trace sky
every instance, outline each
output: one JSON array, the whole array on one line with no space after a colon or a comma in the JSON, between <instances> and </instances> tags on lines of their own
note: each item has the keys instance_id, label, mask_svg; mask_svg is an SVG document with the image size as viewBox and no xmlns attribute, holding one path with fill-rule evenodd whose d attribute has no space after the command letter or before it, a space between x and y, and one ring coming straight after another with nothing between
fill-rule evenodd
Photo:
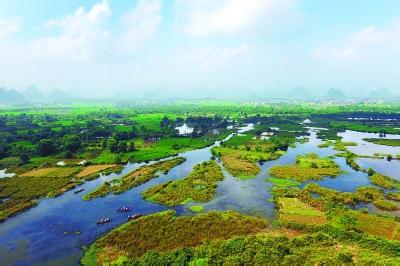
<instances>
[{"instance_id":1,"label":"sky","mask_svg":"<svg viewBox=\"0 0 400 266\"><path fill-rule=\"evenodd\" d=\"M122 97L154 97L162 95L166 97L253 96L263 97L282 93L297 87L304 87L317 94L329 88L339 88L349 95L362 94L377 88L386 88L400 95L400 0L338 0L332 1L310 0L79 0L0 0L0 87L21 90L32 84L47 92L58 89L84 97L108 97L118 95Z\"/></svg>"}]
</instances>

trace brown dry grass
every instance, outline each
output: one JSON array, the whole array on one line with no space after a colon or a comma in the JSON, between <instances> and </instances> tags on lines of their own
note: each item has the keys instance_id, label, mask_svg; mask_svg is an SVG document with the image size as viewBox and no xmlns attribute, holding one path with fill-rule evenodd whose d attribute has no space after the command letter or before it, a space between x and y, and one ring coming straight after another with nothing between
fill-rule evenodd
<instances>
[{"instance_id":1,"label":"brown dry grass","mask_svg":"<svg viewBox=\"0 0 400 266\"><path fill-rule=\"evenodd\" d=\"M328 221L324 213L295 198L279 198L278 202L279 210L279 218L281 221L292 222L310 225L317 225L324 224Z\"/></svg>"},{"instance_id":2,"label":"brown dry grass","mask_svg":"<svg viewBox=\"0 0 400 266\"><path fill-rule=\"evenodd\" d=\"M25 177L67 177L72 176L76 173L79 168L67 167L48 167L46 168L40 168L32 170L20 175L20 176Z\"/></svg>"},{"instance_id":3,"label":"brown dry grass","mask_svg":"<svg viewBox=\"0 0 400 266\"><path fill-rule=\"evenodd\" d=\"M226 170L232 175L236 177L243 178L250 178L254 177L260 172L260 168L257 166L255 162L247 160L242 159L237 155L224 155L221 159Z\"/></svg>"},{"instance_id":4,"label":"brown dry grass","mask_svg":"<svg viewBox=\"0 0 400 266\"><path fill-rule=\"evenodd\" d=\"M357 216L358 219L357 228L362 231L366 233L387 238L388 239L400 240L400 223L393 219L371 215L360 213L358 213Z\"/></svg>"},{"instance_id":5,"label":"brown dry grass","mask_svg":"<svg viewBox=\"0 0 400 266\"><path fill-rule=\"evenodd\" d=\"M97 173L106 169L107 169L117 166L114 164L111 164L107 165L91 165L86 167L80 172L77 175L78 178L85 177L86 177L93 174Z\"/></svg>"}]
</instances>

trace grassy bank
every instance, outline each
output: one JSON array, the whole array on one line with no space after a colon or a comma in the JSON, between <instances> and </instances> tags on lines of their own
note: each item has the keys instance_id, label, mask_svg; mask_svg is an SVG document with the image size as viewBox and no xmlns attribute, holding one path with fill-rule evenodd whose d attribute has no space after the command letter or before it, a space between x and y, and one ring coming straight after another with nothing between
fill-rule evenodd
<instances>
[{"instance_id":1,"label":"grassy bank","mask_svg":"<svg viewBox=\"0 0 400 266\"><path fill-rule=\"evenodd\" d=\"M335 177L341 173L339 166L330 158L320 158L315 154L310 154L303 156L298 156L296 159L296 163L292 165L283 165L285 166L275 165L269 169L269 174L274 177L280 178L291 179L301 182L312 179L315 180L321 180L325 176Z\"/></svg>"},{"instance_id":2,"label":"grassy bank","mask_svg":"<svg viewBox=\"0 0 400 266\"><path fill-rule=\"evenodd\" d=\"M140 257L150 251L163 252L169 251L180 248L188 248L200 245L207 241L219 239L226 239L233 236L253 234L260 231L266 227L266 223L264 220L239 214L231 211L221 212L212 212L191 217L175 217L173 211L167 211L142 217L134 221L129 222L115 229L96 241L86 253L81 261L83 265L103 265L114 262L123 261L131 261Z\"/></svg>"},{"instance_id":3,"label":"grassy bank","mask_svg":"<svg viewBox=\"0 0 400 266\"><path fill-rule=\"evenodd\" d=\"M198 202L205 202L210 200L213 196L217 187L217 181L222 181L224 177L220 168L216 162L212 160L195 166L190 174L183 179L160 184L150 188L142 193L142 198L169 206L174 206L187 203L191 201Z\"/></svg>"},{"instance_id":4,"label":"grassy bank","mask_svg":"<svg viewBox=\"0 0 400 266\"><path fill-rule=\"evenodd\" d=\"M169 160L155 163L151 165L147 165L140 168L130 173L119 179L114 180L110 182L107 182L95 188L94 190L83 196L83 200L90 200L99 197L103 197L111 193L118 194L122 193L132 188L140 185L147 182L153 178L157 177L160 172L165 174L171 169L176 166L184 162L187 159L180 157Z\"/></svg>"}]
</instances>

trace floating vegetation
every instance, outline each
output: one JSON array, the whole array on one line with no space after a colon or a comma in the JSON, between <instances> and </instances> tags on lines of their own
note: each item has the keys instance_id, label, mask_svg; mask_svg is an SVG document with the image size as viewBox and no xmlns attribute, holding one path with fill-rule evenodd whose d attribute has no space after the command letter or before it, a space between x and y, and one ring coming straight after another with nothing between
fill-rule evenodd
<instances>
[{"instance_id":1,"label":"floating vegetation","mask_svg":"<svg viewBox=\"0 0 400 266\"><path fill-rule=\"evenodd\" d=\"M217 181L222 181L224 177L220 168L216 162L212 160L199 164L194 167L192 172L185 178L180 180L176 180L161 184L152 187L142 193L143 198L147 199L147 200L163 204L169 206L174 206L184 204L191 201L198 202L205 202L210 200L213 196L217 187Z\"/></svg>"},{"instance_id":2,"label":"floating vegetation","mask_svg":"<svg viewBox=\"0 0 400 266\"><path fill-rule=\"evenodd\" d=\"M295 187L300 185L302 183L300 182L289 179L286 179L270 177L271 178L267 178L266 181L270 182L276 187Z\"/></svg>"},{"instance_id":3,"label":"floating vegetation","mask_svg":"<svg viewBox=\"0 0 400 266\"><path fill-rule=\"evenodd\" d=\"M396 201L400 201L400 193L399 191L397 192L389 192L386 196L387 199Z\"/></svg>"},{"instance_id":4,"label":"floating vegetation","mask_svg":"<svg viewBox=\"0 0 400 266\"><path fill-rule=\"evenodd\" d=\"M395 139L377 138L365 138L362 140L369 142L380 145L382 145L396 147L400 146L400 139Z\"/></svg>"},{"instance_id":5,"label":"floating vegetation","mask_svg":"<svg viewBox=\"0 0 400 266\"><path fill-rule=\"evenodd\" d=\"M225 168L231 175L243 179L254 178L260 171L260 169L256 162L261 162L275 160L285 153L290 144L295 144L295 135L290 137L282 136L275 136L272 138L267 140L258 138L253 131L245 135L236 135L224 143L219 147L213 147L212 151L213 155L219 157L222 161Z\"/></svg>"},{"instance_id":6,"label":"floating vegetation","mask_svg":"<svg viewBox=\"0 0 400 266\"><path fill-rule=\"evenodd\" d=\"M323 143L318 145L319 148L322 148L333 147L334 150L341 151L347 151L347 148L345 147L352 146L357 146L357 143L355 142L344 142L338 139L339 140L331 141L333 140L329 140Z\"/></svg>"},{"instance_id":7,"label":"floating vegetation","mask_svg":"<svg viewBox=\"0 0 400 266\"><path fill-rule=\"evenodd\" d=\"M83 196L83 200L90 200L97 197L103 197L111 193L118 194L122 193L132 188L140 185L147 182L153 178L157 177L160 172L165 174L171 169L176 166L184 162L187 159L180 157L172 159L155 163L151 165L147 165L135 170L127 175L119 179L114 180L110 182L106 182L87 194Z\"/></svg>"},{"instance_id":8,"label":"floating vegetation","mask_svg":"<svg viewBox=\"0 0 400 266\"><path fill-rule=\"evenodd\" d=\"M374 173L371 177L370 175L371 184L372 183L378 186L388 189L400 189L400 181L398 181L392 178L378 173Z\"/></svg>"},{"instance_id":9,"label":"floating vegetation","mask_svg":"<svg viewBox=\"0 0 400 266\"><path fill-rule=\"evenodd\" d=\"M189 208L192 212L199 213L204 211L204 207L200 205L192 205L194 206L190 206Z\"/></svg>"},{"instance_id":10,"label":"floating vegetation","mask_svg":"<svg viewBox=\"0 0 400 266\"><path fill-rule=\"evenodd\" d=\"M51 197L57 196L68 190L73 188L83 181L75 181L70 177L45 176L39 177L31 176L17 176L15 177L0 179L0 199L8 199L0 204L0 221L3 221L7 218L19 212L32 207L36 205L38 199L46 196Z\"/></svg>"},{"instance_id":11,"label":"floating vegetation","mask_svg":"<svg viewBox=\"0 0 400 266\"><path fill-rule=\"evenodd\" d=\"M382 190L375 187L370 187L366 186L357 188L356 192L341 192L331 189L322 187L314 183L309 183L302 190L297 188L293 189L288 189L278 188L273 190L275 197L288 197L288 196L297 198L313 207L314 207L320 210L325 210L329 204L335 204L333 205L344 204L354 206L359 203L373 203L378 208L390 211L395 210L394 208L395 204L384 200L384 194ZM312 196L314 195L318 195L318 197Z\"/></svg>"},{"instance_id":12,"label":"floating vegetation","mask_svg":"<svg viewBox=\"0 0 400 266\"><path fill-rule=\"evenodd\" d=\"M253 161L242 159L237 155L235 155L231 154L233 155L228 155L222 156L222 158L221 159L226 170L233 176L238 177L242 179L255 178L258 173L260 172L260 169L254 161Z\"/></svg>"},{"instance_id":13,"label":"floating vegetation","mask_svg":"<svg viewBox=\"0 0 400 266\"><path fill-rule=\"evenodd\" d=\"M296 160L296 164L292 165L287 165L283 166L277 165L274 166L269 169L269 174L275 177L280 178L293 179L300 182L303 182L310 179L317 180L321 180L325 176L329 176L334 177L342 173L339 167L331 158L320 158L315 154L309 154L304 156L297 156Z\"/></svg>"},{"instance_id":14,"label":"floating vegetation","mask_svg":"<svg viewBox=\"0 0 400 266\"><path fill-rule=\"evenodd\" d=\"M103 265L123 260L128 260L138 258L150 251L164 252L180 248L188 248L200 245L207 241L219 239L225 239L236 236L253 234L266 228L266 224L265 220L240 214L232 211L218 212L211 212L190 217L178 217L174 216L174 211L166 211L142 217L136 220L127 223L115 229L96 241L85 254L81 261L82 265Z\"/></svg>"},{"instance_id":15,"label":"floating vegetation","mask_svg":"<svg viewBox=\"0 0 400 266\"><path fill-rule=\"evenodd\" d=\"M392 202L381 199L374 201L373 203L377 208L388 211L394 211L398 209L397 204L396 204Z\"/></svg>"}]
</instances>

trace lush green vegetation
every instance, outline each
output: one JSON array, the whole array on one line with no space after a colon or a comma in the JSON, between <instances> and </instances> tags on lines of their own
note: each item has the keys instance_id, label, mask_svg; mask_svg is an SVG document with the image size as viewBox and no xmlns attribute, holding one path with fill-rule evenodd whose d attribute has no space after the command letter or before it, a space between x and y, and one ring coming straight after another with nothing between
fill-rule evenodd
<instances>
[{"instance_id":1,"label":"lush green vegetation","mask_svg":"<svg viewBox=\"0 0 400 266\"><path fill-rule=\"evenodd\" d=\"M90 200L99 197L103 197L111 193L118 194L122 193L132 188L140 185L147 182L153 178L157 177L160 172L164 174L174 167L184 162L187 159L180 157L144 166L130 173L119 179L116 179L110 182L106 182L96 188L91 192L83 196L83 200Z\"/></svg>"},{"instance_id":2,"label":"lush green vegetation","mask_svg":"<svg viewBox=\"0 0 400 266\"><path fill-rule=\"evenodd\" d=\"M317 146L320 148L324 148L332 146L334 150L346 152L347 150L347 148L345 147L352 146L357 146L357 143L353 142L344 142L340 140L333 141L329 140Z\"/></svg>"},{"instance_id":3,"label":"lush green vegetation","mask_svg":"<svg viewBox=\"0 0 400 266\"><path fill-rule=\"evenodd\" d=\"M125 224L112 231L96 241L86 253L81 262L84 265L102 265L123 260L131 260L143 256L146 252L153 251L163 252L173 250L179 248L185 248L197 246L211 240L220 239L226 239L233 236L253 234L260 231L266 227L266 223L264 220L239 214L231 211L223 212L212 212L191 217L175 217L173 211L167 211L142 217L138 219Z\"/></svg>"},{"instance_id":4,"label":"lush green vegetation","mask_svg":"<svg viewBox=\"0 0 400 266\"><path fill-rule=\"evenodd\" d=\"M382 145L391 146L395 147L400 146L400 139L394 139L376 138L365 138L364 141L371 142L375 144Z\"/></svg>"},{"instance_id":5,"label":"lush green vegetation","mask_svg":"<svg viewBox=\"0 0 400 266\"><path fill-rule=\"evenodd\" d=\"M310 179L319 180L325 176L329 176L334 177L340 174L341 170L332 159L328 158L320 158L315 154L310 154L303 156L298 156L296 159L296 164L292 165L286 165L284 166L276 165L270 168L269 174L275 177L280 178L293 179L300 182L303 182Z\"/></svg>"},{"instance_id":6,"label":"lush green vegetation","mask_svg":"<svg viewBox=\"0 0 400 266\"><path fill-rule=\"evenodd\" d=\"M294 197L320 210L325 210L329 204L345 204L353 207L359 203L373 203L378 208L389 211L396 210L395 205L388 201L384 200L385 196L382 190L374 187L360 187L354 192L341 192L331 189L322 187L314 183L310 183L302 189L295 188L291 189L285 188L274 189L273 193L277 196Z\"/></svg>"},{"instance_id":7,"label":"lush green vegetation","mask_svg":"<svg viewBox=\"0 0 400 266\"><path fill-rule=\"evenodd\" d=\"M295 187L300 185L302 183L300 182L289 179L286 179L270 177L271 178L267 178L266 181L271 182L274 186L275 187L285 187L283 188L290 187Z\"/></svg>"},{"instance_id":8,"label":"lush green vegetation","mask_svg":"<svg viewBox=\"0 0 400 266\"><path fill-rule=\"evenodd\" d=\"M388 189L400 189L400 181L398 181L390 177L376 173L375 173L371 176L370 177L371 183L372 183L378 186Z\"/></svg>"},{"instance_id":9,"label":"lush green vegetation","mask_svg":"<svg viewBox=\"0 0 400 266\"><path fill-rule=\"evenodd\" d=\"M263 235L240 237L233 238L228 240L215 240L194 248L182 249L163 253L157 252L149 252L139 260L125 260L133 265L296 265L300 264L305 265L339 265L356 264L363 265L376 264L378 261L383 264L398 264L400 261L398 257L398 253L396 243L362 235L355 232L348 233L345 231L330 227L324 227L318 232L313 232L295 237Z\"/></svg>"},{"instance_id":10,"label":"lush green vegetation","mask_svg":"<svg viewBox=\"0 0 400 266\"><path fill-rule=\"evenodd\" d=\"M192 205L194 206L190 206L189 208L192 212L199 213L204 211L204 207L200 205Z\"/></svg>"},{"instance_id":11,"label":"lush green vegetation","mask_svg":"<svg viewBox=\"0 0 400 266\"><path fill-rule=\"evenodd\" d=\"M106 264L129 265L262 265L269 264L304 265L388 264L399 265L400 226L398 218L372 214L364 209L356 210L360 204L372 204L380 209L391 211L396 209L400 200L398 181L365 169L361 169L356 160L359 156L348 151L347 147L356 144L341 141L338 133L347 130L379 133L383 136L388 133L400 133L398 120L400 109L399 103L356 103L352 104L322 103L254 103L206 100L162 103L76 104L55 107L43 106L39 109L24 107L0 109L0 168L16 173L16 177L0 179L0 219L4 219L26 208L34 206L39 198L57 195L102 173L118 171L124 162L144 162L167 157L183 152L212 145L217 140L221 140L246 123L254 123L254 129L234 136L213 149L213 156L220 160L228 172L237 178L253 178L261 171L259 165L278 158L290 148L306 140L308 134L303 121L309 118L309 126L327 128L317 132L318 138L326 140L320 147L333 146L353 169L368 172L372 183L390 191L371 186L358 188L355 192L342 192L310 184L299 190L300 183L310 179L319 180L326 176L336 177L341 171L331 158L319 158L313 154L298 157L295 165L273 166L267 181L272 182L273 200L277 209L278 221L267 228L264 220L231 212L196 214L205 210L199 204L188 207L194 217L175 217L172 212L154 214L131 221L100 238L90 247L82 261L86 265ZM146 199L170 206L180 205L190 201L203 202L210 200L215 193L218 181L224 177L215 160L196 166L186 178L158 185L142 193ZM87 200L113 193L118 194L144 183L183 162L183 157L144 166L117 180L105 183L83 197ZM181 135L174 129L185 123L194 130L191 134ZM374 143L397 146L399 140L375 139ZM67 165L60 167L55 165L61 160ZM79 165L84 160L93 165Z\"/></svg>"},{"instance_id":12,"label":"lush green vegetation","mask_svg":"<svg viewBox=\"0 0 400 266\"><path fill-rule=\"evenodd\" d=\"M36 205L39 199L45 197L55 197L73 188L87 180L93 179L102 173L107 174L111 172L115 172L120 170L120 166L112 165L114 166L103 166L99 167L95 166L79 167L52 167L38 168L13 177L4 178L0 179L0 198L1 202L0 207L0 221L3 221L9 217L19 212L32 207Z\"/></svg>"},{"instance_id":13,"label":"lush green vegetation","mask_svg":"<svg viewBox=\"0 0 400 266\"><path fill-rule=\"evenodd\" d=\"M279 220L285 222L289 221L304 224L314 225L323 224L327 222L326 217L324 213L312 207L296 198L282 198L277 198L277 207L279 210Z\"/></svg>"},{"instance_id":14,"label":"lush green vegetation","mask_svg":"<svg viewBox=\"0 0 400 266\"><path fill-rule=\"evenodd\" d=\"M212 151L213 155L219 157L222 161L225 168L230 174L241 179L253 178L261 171L257 163L264 163L262 162L278 159L288 149L289 145L294 144L295 139L295 135L285 135L285 133L281 133L268 139L262 139L260 135L264 131L262 129L246 132L246 134L236 135L225 142L219 147L213 147ZM271 130L267 128L266 130Z\"/></svg>"},{"instance_id":15,"label":"lush green vegetation","mask_svg":"<svg viewBox=\"0 0 400 266\"><path fill-rule=\"evenodd\" d=\"M186 177L184 179L172 181L154 186L143 192L142 195L145 199L170 206L174 206L184 204L191 201L198 202L205 202L210 200L213 196L217 187L217 181L223 180L224 176L219 166L215 161L211 160L212 161L204 162L195 166L192 172Z\"/></svg>"}]
</instances>

